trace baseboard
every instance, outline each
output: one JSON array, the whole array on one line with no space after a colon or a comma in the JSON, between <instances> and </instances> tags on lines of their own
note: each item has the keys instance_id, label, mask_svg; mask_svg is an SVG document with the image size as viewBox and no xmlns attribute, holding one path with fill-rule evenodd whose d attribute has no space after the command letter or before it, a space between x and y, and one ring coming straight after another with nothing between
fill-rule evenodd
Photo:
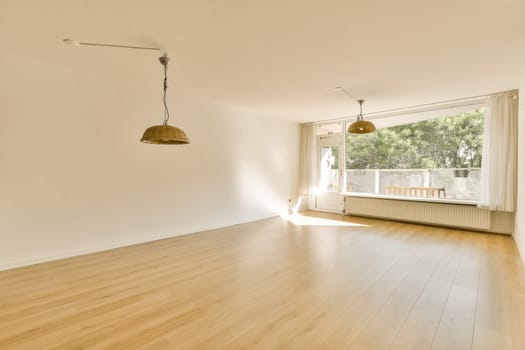
<instances>
[{"instance_id":1,"label":"baseboard","mask_svg":"<svg viewBox=\"0 0 525 350\"><path fill-rule=\"evenodd\" d=\"M237 225L266 219L279 216L279 213L272 213L271 215L254 218L246 218L232 222L231 224L223 225L218 225L198 226L183 232L157 235L148 237L144 239L123 240L102 245L95 246L87 248L71 250L60 252L50 255L46 255L24 259L10 261L0 263L0 271L8 270L33 265L53 261L79 256L94 253L145 243L173 237L198 233Z\"/></svg>"}]
</instances>

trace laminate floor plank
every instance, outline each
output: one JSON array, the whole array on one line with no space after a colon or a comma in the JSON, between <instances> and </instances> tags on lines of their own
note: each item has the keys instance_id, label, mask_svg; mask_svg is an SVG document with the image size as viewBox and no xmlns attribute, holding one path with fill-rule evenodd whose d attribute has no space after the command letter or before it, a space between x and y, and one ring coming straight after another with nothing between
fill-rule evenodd
<instances>
[{"instance_id":1,"label":"laminate floor plank","mask_svg":"<svg viewBox=\"0 0 525 350\"><path fill-rule=\"evenodd\" d=\"M388 347L389 350L417 350L430 348L433 338L450 293L464 250L464 245L465 233L459 233L460 237L456 237L456 245L441 263L437 270L431 277L410 313L403 322L392 342Z\"/></svg>"},{"instance_id":2,"label":"laminate floor plank","mask_svg":"<svg viewBox=\"0 0 525 350\"><path fill-rule=\"evenodd\" d=\"M478 297L478 290L480 278L481 262L481 255L479 243L483 238L483 235L478 238L471 235L469 237L470 244L467 249L465 257L460 264L451 289L431 346L432 350L444 349L449 350L471 349Z\"/></svg>"}]
</instances>

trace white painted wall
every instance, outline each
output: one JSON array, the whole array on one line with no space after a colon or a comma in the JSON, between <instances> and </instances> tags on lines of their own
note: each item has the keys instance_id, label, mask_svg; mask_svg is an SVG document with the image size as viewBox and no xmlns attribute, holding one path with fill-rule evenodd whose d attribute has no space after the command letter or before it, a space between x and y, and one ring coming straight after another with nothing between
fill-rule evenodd
<instances>
[{"instance_id":1,"label":"white painted wall","mask_svg":"<svg viewBox=\"0 0 525 350\"><path fill-rule=\"evenodd\" d=\"M522 259L525 265L525 77L524 75L520 88L519 104L518 139L518 182L517 205L515 220L514 239Z\"/></svg>"},{"instance_id":2,"label":"white painted wall","mask_svg":"<svg viewBox=\"0 0 525 350\"><path fill-rule=\"evenodd\" d=\"M155 85L144 85L111 79L68 67L0 51L0 269L7 268L217 227L225 226L275 215L287 207L289 197L295 198L298 166L299 126L293 123L241 114L231 108L180 98L172 91L170 98L173 124L182 127L189 135L192 144L185 146L163 146L142 144L138 141L145 127L161 123L161 69Z\"/></svg>"}]
</instances>

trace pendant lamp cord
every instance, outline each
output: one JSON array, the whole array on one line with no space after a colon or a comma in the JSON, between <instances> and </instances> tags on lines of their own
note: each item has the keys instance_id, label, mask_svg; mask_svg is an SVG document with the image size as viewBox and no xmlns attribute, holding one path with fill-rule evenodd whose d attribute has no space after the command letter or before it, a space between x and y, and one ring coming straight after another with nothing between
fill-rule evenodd
<instances>
[{"instance_id":1,"label":"pendant lamp cord","mask_svg":"<svg viewBox=\"0 0 525 350\"><path fill-rule=\"evenodd\" d=\"M166 95L168 86L167 73L167 62L164 64L163 62L164 70L164 81L163 88L164 92L163 94L164 114L164 118L163 125L167 125L170 117L168 108L167 103L167 97Z\"/></svg>"},{"instance_id":2,"label":"pendant lamp cord","mask_svg":"<svg viewBox=\"0 0 525 350\"><path fill-rule=\"evenodd\" d=\"M358 117L357 118L358 121L363 120L362 109L364 101L365 100L362 99L358 100L358 101L360 105L360 112Z\"/></svg>"}]
</instances>

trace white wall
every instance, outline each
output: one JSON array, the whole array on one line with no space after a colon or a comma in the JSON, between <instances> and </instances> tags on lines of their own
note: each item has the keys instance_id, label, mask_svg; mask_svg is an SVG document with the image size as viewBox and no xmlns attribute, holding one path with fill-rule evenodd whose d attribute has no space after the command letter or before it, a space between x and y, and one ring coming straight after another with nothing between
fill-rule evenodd
<instances>
[{"instance_id":1,"label":"white wall","mask_svg":"<svg viewBox=\"0 0 525 350\"><path fill-rule=\"evenodd\" d=\"M522 259L525 265L525 75L520 86L519 106L518 137L518 183L517 204L517 208L515 216L515 220L514 239Z\"/></svg>"},{"instance_id":2,"label":"white wall","mask_svg":"<svg viewBox=\"0 0 525 350\"><path fill-rule=\"evenodd\" d=\"M155 87L110 79L74 69L6 52L0 53L0 269L24 265L169 236L254 220L275 215L287 207L289 197L295 198L298 166L299 126L293 123L241 115L231 108L170 96L173 124L182 127L190 137L191 144L186 146L164 146L143 144L139 142L143 129L162 120L160 77Z\"/></svg>"}]
</instances>

